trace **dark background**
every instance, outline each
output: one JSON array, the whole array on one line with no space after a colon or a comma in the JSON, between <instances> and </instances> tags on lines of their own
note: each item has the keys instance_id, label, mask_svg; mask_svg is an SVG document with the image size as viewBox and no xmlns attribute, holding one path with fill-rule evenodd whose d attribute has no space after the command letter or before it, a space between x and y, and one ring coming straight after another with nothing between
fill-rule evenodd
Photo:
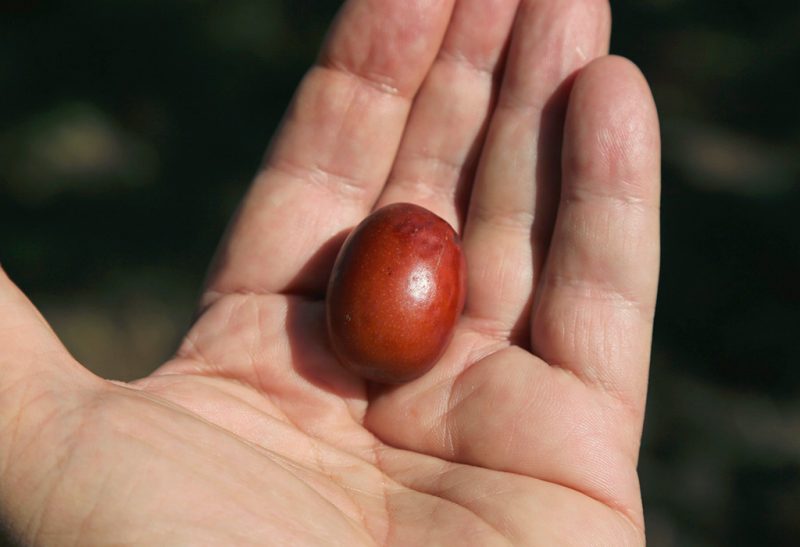
<instances>
[{"instance_id":1,"label":"dark background","mask_svg":"<svg viewBox=\"0 0 800 547\"><path fill-rule=\"evenodd\" d=\"M107 378L128 379L148 373L173 350L190 317L207 262L232 211L246 187L299 79L313 58L338 2L319 0L89 0L70 2L0 1L0 262L41 308L76 357ZM787 545L800 541L800 318L800 107L800 5L796 2L640 0L614 3L613 51L637 61L654 87L664 134L663 261L648 412L640 467L650 546Z\"/></svg>"}]
</instances>

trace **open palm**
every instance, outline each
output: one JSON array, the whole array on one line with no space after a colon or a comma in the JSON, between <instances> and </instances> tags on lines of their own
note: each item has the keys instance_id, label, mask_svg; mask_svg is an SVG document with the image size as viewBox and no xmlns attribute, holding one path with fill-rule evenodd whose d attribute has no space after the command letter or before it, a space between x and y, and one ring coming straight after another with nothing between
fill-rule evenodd
<instances>
[{"instance_id":1,"label":"open palm","mask_svg":"<svg viewBox=\"0 0 800 547\"><path fill-rule=\"evenodd\" d=\"M636 545L645 541L636 468L643 415L658 264L659 143L655 111L646 83L630 62L607 56L610 17L604 1L492 0L349 0L342 10L317 65L308 73L212 268L198 318L175 357L147 378L128 384L100 380L73 361L26 298L0 272L0 515L14 537L31 544L247 545ZM451 346L439 364L424 377L399 387L369 385L338 366L328 347L324 324L324 289L336 251L346 233L376 207L399 201L420 203L446 219L461 232L468 263L468 302Z\"/></svg>"}]
</instances>

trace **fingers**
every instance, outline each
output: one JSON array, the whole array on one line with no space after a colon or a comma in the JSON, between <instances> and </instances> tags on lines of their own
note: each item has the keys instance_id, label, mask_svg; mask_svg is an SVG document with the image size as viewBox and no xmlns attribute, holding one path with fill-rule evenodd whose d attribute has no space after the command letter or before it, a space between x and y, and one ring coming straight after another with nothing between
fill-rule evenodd
<instances>
[{"instance_id":1,"label":"fingers","mask_svg":"<svg viewBox=\"0 0 800 547\"><path fill-rule=\"evenodd\" d=\"M640 418L644 403L658 275L659 247L660 146L657 114L648 86L638 69L625 59L608 57L593 62L579 75L571 95L565 126L562 189L557 221L533 316L532 345L535 353L551 364L567 369L585 381L613 394Z\"/></svg>"},{"instance_id":2,"label":"fingers","mask_svg":"<svg viewBox=\"0 0 800 547\"><path fill-rule=\"evenodd\" d=\"M260 173L243 204L219 253L208 283L207 301L224 292L322 292L337 247L335 239L362 219L372 207L382 189L396 153L412 100L439 49L454 0L425 0L409 3L402 0L351 0L344 5L318 63L304 78Z\"/></svg>"},{"instance_id":3,"label":"fingers","mask_svg":"<svg viewBox=\"0 0 800 547\"><path fill-rule=\"evenodd\" d=\"M487 120L491 112L498 73L519 0L465 0L457 2L441 50L416 98L390 178L377 206L398 202L413 202L428 208L444 218L460 231L477 156L482 144Z\"/></svg>"},{"instance_id":4,"label":"fingers","mask_svg":"<svg viewBox=\"0 0 800 547\"><path fill-rule=\"evenodd\" d=\"M548 243L559 184L559 164L563 110L571 75L591 59L604 53L608 47L610 16L607 2L582 0L526 0L521 4L512 36L506 72L476 177L464 237L469 273L468 299L466 313L480 330L504 339L509 336L518 343L527 340L530 297Z\"/></svg>"}]
</instances>

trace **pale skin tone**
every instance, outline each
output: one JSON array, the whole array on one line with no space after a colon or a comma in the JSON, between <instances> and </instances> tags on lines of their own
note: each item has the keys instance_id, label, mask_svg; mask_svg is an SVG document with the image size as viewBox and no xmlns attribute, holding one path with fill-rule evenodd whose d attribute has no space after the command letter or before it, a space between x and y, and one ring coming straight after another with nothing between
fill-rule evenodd
<instances>
[{"instance_id":1,"label":"pale skin tone","mask_svg":"<svg viewBox=\"0 0 800 547\"><path fill-rule=\"evenodd\" d=\"M646 82L631 62L608 55L610 8L601 0L349 0L342 9L316 66L307 74L223 243L208 279L199 314L175 357L146 378L126 384L99 379L71 358L28 299L0 271L0 517L20 543L39 545L643 545L644 525L636 470L644 410L659 257L659 136L654 105ZM392 389L368 384L339 368L326 343L323 291L340 238L375 208L395 201L417 202L448 220L461 233L468 264L468 302L451 346L435 369L418 380Z\"/></svg>"}]
</instances>

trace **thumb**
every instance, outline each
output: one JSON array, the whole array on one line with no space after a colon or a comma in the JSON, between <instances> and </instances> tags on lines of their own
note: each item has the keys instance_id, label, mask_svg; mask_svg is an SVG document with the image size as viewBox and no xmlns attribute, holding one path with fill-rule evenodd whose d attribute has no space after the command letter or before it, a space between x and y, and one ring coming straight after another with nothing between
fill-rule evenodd
<instances>
[{"instance_id":1,"label":"thumb","mask_svg":"<svg viewBox=\"0 0 800 547\"><path fill-rule=\"evenodd\" d=\"M66 411L72 394L83 392L93 385L97 385L101 381L73 359L39 312L20 290L13 283L0 267L0 503L9 499L7 489L18 463L38 459L35 454L25 454L32 440L39 437L44 425Z\"/></svg>"},{"instance_id":2,"label":"thumb","mask_svg":"<svg viewBox=\"0 0 800 547\"><path fill-rule=\"evenodd\" d=\"M0 267L0 418L8 406L13 394L38 385L44 387L48 385L66 387L65 382L87 380L93 376L90 372L78 364L70 355L44 318L29 300Z\"/></svg>"}]
</instances>

